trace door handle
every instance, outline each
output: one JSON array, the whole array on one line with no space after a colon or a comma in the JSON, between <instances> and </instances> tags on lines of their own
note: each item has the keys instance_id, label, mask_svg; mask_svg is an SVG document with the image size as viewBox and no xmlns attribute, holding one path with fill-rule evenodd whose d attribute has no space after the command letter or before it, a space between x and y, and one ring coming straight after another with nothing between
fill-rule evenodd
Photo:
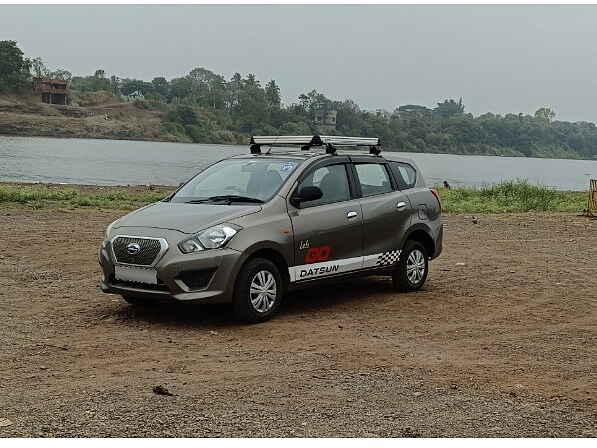
<instances>
[{"instance_id":1,"label":"door handle","mask_svg":"<svg viewBox=\"0 0 597 448\"><path fill-rule=\"evenodd\" d=\"M350 219L356 218L358 215L358 213L354 211L350 211L346 213L347 218Z\"/></svg>"},{"instance_id":2,"label":"door handle","mask_svg":"<svg viewBox=\"0 0 597 448\"><path fill-rule=\"evenodd\" d=\"M401 201L396 204L396 208L399 210L403 210L407 205L407 203L403 201Z\"/></svg>"}]
</instances>

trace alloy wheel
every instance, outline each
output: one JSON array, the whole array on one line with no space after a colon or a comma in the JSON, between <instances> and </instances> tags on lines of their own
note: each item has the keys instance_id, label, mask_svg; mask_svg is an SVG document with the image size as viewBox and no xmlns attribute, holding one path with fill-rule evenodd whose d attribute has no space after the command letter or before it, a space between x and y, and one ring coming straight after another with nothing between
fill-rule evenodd
<instances>
[{"instance_id":1,"label":"alloy wheel","mask_svg":"<svg viewBox=\"0 0 597 448\"><path fill-rule=\"evenodd\" d=\"M423 253L417 249L413 249L410 253L407 259L406 267L408 280L414 285L418 284L423 278L425 273L426 267L425 259Z\"/></svg>"},{"instance_id":2,"label":"alloy wheel","mask_svg":"<svg viewBox=\"0 0 597 448\"><path fill-rule=\"evenodd\" d=\"M251 304L256 311L260 313L265 313L272 309L275 303L277 295L277 286L275 277L270 271L262 270L255 274L251 282L249 291Z\"/></svg>"}]
</instances>

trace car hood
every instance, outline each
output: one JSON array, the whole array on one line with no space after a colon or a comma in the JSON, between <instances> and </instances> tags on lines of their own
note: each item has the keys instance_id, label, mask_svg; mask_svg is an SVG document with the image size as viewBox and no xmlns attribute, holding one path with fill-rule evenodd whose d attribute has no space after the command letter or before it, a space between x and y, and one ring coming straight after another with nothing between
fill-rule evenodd
<instances>
[{"instance_id":1,"label":"car hood","mask_svg":"<svg viewBox=\"0 0 597 448\"><path fill-rule=\"evenodd\" d=\"M143 227L175 230L185 233L193 233L211 226L260 211L261 205L224 205L159 202L134 211L119 219L114 225L114 229L126 227Z\"/></svg>"}]
</instances>

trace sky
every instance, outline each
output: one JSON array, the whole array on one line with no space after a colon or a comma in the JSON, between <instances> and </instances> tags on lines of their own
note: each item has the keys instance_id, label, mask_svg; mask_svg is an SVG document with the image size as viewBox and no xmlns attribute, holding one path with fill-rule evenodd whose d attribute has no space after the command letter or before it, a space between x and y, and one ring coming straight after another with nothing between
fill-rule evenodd
<instances>
[{"instance_id":1,"label":"sky","mask_svg":"<svg viewBox=\"0 0 597 448\"><path fill-rule=\"evenodd\" d=\"M315 89L332 99L351 99L367 110L384 109L392 112L398 105L417 104L432 106L447 98L462 98L467 111L477 115L484 113L531 113L543 106L554 108L558 119L574 121L597 121L597 6L489 5L196 5L0 5L0 40L15 40L28 58L41 56L49 69L64 68L76 75L90 75L100 68L110 75L148 80L158 76L170 78L183 76L196 67L204 67L229 79L234 72L253 73L264 83L275 78L286 103L295 102L300 94Z\"/></svg>"}]
</instances>

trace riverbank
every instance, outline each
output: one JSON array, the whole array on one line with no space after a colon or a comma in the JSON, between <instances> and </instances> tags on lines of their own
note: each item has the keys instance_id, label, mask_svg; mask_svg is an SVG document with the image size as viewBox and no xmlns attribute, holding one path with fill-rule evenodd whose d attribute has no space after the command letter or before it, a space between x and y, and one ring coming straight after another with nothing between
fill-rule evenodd
<instances>
[{"instance_id":1,"label":"riverbank","mask_svg":"<svg viewBox=\"0 0 597 448\"><path fill-rule=\"evenodd\" d=\"M173 191L176 187L166 186L93 186L77 185L0 183L0 207L14 206L37 209L44 208L78 208L82 207L104 209L134 209L163 198ZM442 202L443 210L448 213L478 213L555 212L581 212L587 205L587 192L564 192L531 185L525 182L507 182L490 187L479 189L468 188L438 189Z\"/></svg>"},{"instance_id":2,"label":"riverbank","mask_svg":"<svg viewBox=\"0 0 597 448\"><path fill-rule=\"evenodd\" d=\"M41 104L37 95L14 95L4 94L0 95L0 135L34 137L83 138L172 142L192 142L188 137L167 132L162 126L163 112L158 109L148 108L142 103L122 102L106 92L99 92L105 95L89 93L84 97L77 99L82 103L75 106Z\"/></svg>"}]
</instances>

